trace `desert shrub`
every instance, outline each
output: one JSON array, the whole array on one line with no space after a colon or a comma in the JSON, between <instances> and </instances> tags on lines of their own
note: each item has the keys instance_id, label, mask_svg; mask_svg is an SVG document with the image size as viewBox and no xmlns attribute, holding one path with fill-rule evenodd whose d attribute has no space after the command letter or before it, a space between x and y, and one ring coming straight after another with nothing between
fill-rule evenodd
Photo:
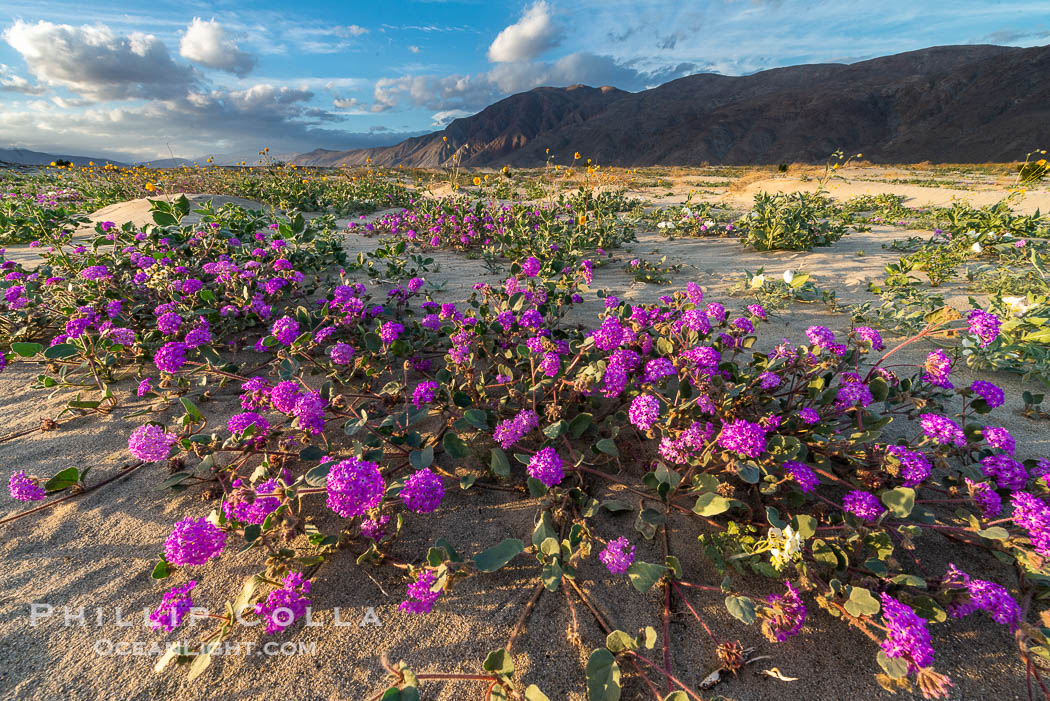
<instances>
[{"instance_id":1,"label":"desert shrub","mask_svg":"<svg viewBox=\"0 0 1050 701\"><path fill-rule=\"evenodd\" d=\"M825 195L798 192L791 194L779 194L759 193L755 195L755 203L751 210L736 222L744 245L760 251L777 250L810 250L815 247L831 245L846 233L846 227L840 223L833 223L825 219L833 205Z\"/></svg>"},{"instance_id":2,"label":"desert shrub","mask_svg":"<svg viewBox=\"0 0 1050 701\"><path fill-rule=\"evenodd\" d=\"M606 208L578 212L569 204L556 205L515 203L509 204L459 197L438 199L421 198L414 201L412 208L388 215L373 222L350 224L350 230L368 235L391 236L406 239L412 247L424 252L440 248L447 248L507 261L522 261L530 257L541 261L545 273L552 274L568 266L573 267L586 256L601 257L600 251L610 251L633 239L633 230Z\"/></svg>"}]
</instances>

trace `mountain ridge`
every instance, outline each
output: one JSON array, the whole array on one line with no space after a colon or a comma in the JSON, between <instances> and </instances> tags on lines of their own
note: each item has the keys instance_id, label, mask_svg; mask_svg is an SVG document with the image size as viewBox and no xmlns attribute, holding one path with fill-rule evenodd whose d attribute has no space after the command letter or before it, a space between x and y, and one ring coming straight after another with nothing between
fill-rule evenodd
<instances>
[{"instance_id":1,"label":"mountain ridge","mask_svg":"<svg viewBox=\"0 0 1050 701\"><path fill-rule=\"evenodd\" d=\"M502 99L471 116L454 120L443 130L405 140L393 146L345 151L318 150L294 157L293 163L328 166L373 164L387 166L439 167L456 154L462 165L474 167L539 166L551 155L564 164L577 151L601 164L624 166L822 162L834 150L861 151L873 162L964 161L1008 161L1047 144L1045 124L1050 123L1050 82L1038 78L1050 73L1050 46L1023 48L983 45L934 47L851 63L809 64L775 68L744 76L696 73L634 94L607 86L540 87Z\"/></svg>"}]
</instances>

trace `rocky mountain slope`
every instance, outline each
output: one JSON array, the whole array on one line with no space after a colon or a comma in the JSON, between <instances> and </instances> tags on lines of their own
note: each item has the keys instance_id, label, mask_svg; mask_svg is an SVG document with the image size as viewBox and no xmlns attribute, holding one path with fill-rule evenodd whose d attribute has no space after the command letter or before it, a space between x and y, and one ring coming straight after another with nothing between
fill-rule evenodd
<instances>
[{"instance_id":1,"label":"rocky mountain slope","mask_svg":"<svg viewBox=\"0 0 1050 701\"><path fill-rule=\"evenodd\" d=\"M833 150L860 151L873 162L973 162L1014 160L1050 141L1050 47L1022 48L970 45L936 47L850 64L813 64L774 69L739 77L705 74L686 77L635 94L608 87L539 88L506 98L469 117L457 119L442 131L405 140L395 146L347 151L314 151L294 158L301 165L361 165L369 157L374 164L437 167L457 153L465 166L535 166L544 164L548 150L561 164L569 161L576 150L602 164L624 166L822 162Z\"/></svg>"}]
</instances>

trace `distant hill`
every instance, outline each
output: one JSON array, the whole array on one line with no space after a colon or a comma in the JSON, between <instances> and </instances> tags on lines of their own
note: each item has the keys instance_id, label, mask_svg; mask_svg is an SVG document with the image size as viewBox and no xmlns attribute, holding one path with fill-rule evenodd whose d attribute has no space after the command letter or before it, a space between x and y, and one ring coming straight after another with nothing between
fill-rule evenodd
<instances>
[{"instance_id":1,"label":"distant hill","mask_svg":"<svg viewBox=\"0 0 1050 701\"><path fill-rule=\"evenodd\" d=\"M0 148L0 161L11 164L20 165L47 165L54 161L63 160L79 165L85 166L92 162L99 166L108 163L119 166L126 166L124 163L101 157L58 155L17 148Z\"/></svg>"},{"instance_id":2,"label":"distant hill","mask_svg":"<svg viewBox=\"0 0 1050 701\"><path fill-rule=\"evenodd\" d=\"M442 131L406 140L394 146L346 151L315 151L297 156L293 162L305 165L361 165L370 157L375 164L432 167L444 164L455 153L466 166L540 166L546 161L548 148L560 164L570 161L575 150L601 164L625 166L823 162L833 150L860 151L873 162L973 162L1017 160L1033 149L1050 145L1050 47L1022 48L970 45L936 47L850 64L815 64L774 69L739 77L697 73L635 94L608 87L539 88L506 98L469 117L457 119Z\"/></svg>"}]
</instances>

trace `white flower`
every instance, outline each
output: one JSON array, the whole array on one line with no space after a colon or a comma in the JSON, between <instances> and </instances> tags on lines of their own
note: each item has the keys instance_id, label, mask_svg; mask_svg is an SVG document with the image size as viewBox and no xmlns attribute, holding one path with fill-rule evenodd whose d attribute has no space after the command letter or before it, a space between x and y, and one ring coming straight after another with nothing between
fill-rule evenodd
<instances>
[{"instance_id":1,"label":"white flower","mask_svg":"<svg viewBox=\"0 0 1050 701\"><path fill-rule=\"evenodd\" d=\"M686 207L687 208L683 208L681 213L683 217L688 217L692 215L691 209Z\"/></svg>"},{"instance_id":2,"label":"white flower","mask_svg":"<svg viewBox=\"0 0 1050 701\"><path fill-rule=\"evenodd\" d=\"M674 223L669 221L662 221L657 224L657 229L671 229L675 228Z\"/></svg>"},{"instance_id":3,"label":"white flower","mask_svg":"<svg viewBox=\"0 0 1050 701\"><path fill-rule=\"evenodd\" d=\"M983 249L982 248L981 244L978 242L974 242L970 248L975 253L981 253Z\"/></svg>"},{"instance_id":4,"label":"white flower","mask_svg":"<svg viewBox=\"0 0 1050 701\"><path fill-rule=\"evenodd\" d=\"M702 224L706 227L710 229L716 226L716 222L715 222L711 220L707 220Z\"/></svg>"},{"instance_id":5,"label":"white flower","mask_svg":"<svg viewBox=\"0 0 1050 701\"><path fill-rule=\"evenodd\" d=\"M801 539L798 533L789 525L784 530L774 527L770 528L768 536L771 546L770 551L775 567L790 560L801 550Z\"/></svg>"},{"instance_id":6,"label":"white flower","mask_svg":"<svg viewBox=\"0 0 1050 701\"><path fill-rule=\"evenodd\" d=\"M1008 305L1012 313L1016 315L1020 315L1028 310L1027 298L1019 296L1010 296L1008 297L1001 297L1002 301Z\"/></svg>"},{"instance_id":7,"label":"white flower","mask_svg":"<svg viewBox=\"0 0 1050 701\"><path fill-rule=\"evenodd\" d=\"M751 278L750 285L753 288L761 288L764 284L765 280L764 275L758 275Z\"/></svg>"},{"instance_id":8,"label":"white flower","mask_svg":"<svg viewBox=\"0 0 1050 701\"><path fill-rule=\"evenodd\" d=\"M783 279L785 283L790 284L793 280L795 276L794 271L790 270L785 270L783 274Z\"/></svg>"}]
</instances>

